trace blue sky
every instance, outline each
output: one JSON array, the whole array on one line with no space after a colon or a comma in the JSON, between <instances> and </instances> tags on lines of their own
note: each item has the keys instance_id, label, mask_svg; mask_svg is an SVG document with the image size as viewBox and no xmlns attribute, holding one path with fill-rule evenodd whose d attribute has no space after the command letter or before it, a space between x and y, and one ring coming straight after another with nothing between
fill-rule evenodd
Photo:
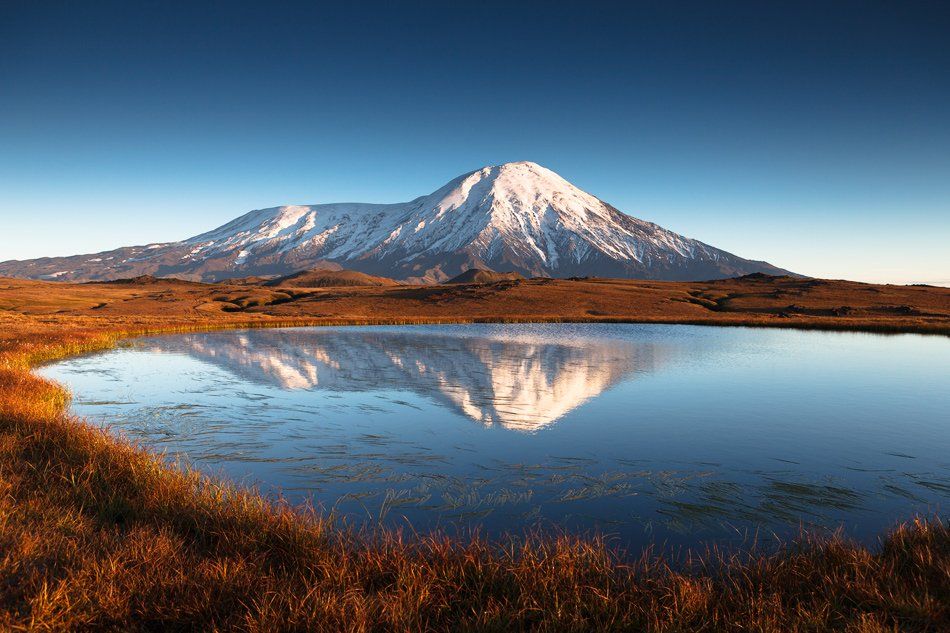
<instances>
[{"instance_id":1,"label":"blue sky","mask_svg":"<svg viewBox=\"0 0 950 633\"><path fill-rule=\"evenodd\" d=\"M950 12L936 3L603 3L469 3L356 3L349 7L303 3L32 2L12 0L0 8L0 260L92 252L118 246L181 239L221 224L250 209L283 204L345 201L396 202L431 192L453 177L485 165L517 160L535 160L622 210L746 257L817 276L873 281L950 283Z\"/></svg>"}]
</instances>

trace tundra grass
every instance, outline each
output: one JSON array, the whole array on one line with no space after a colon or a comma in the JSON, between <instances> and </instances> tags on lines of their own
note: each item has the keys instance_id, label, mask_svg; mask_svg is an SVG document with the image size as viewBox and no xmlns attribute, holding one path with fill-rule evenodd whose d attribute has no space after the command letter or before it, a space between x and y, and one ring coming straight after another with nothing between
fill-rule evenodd
<instances>
[{"instance_id":1,"label":"tundra grass","mask_svg":"<svg viewBox=\"0 0 950 633\"><path fill-rule=\"evenodd\" d=\"M950 527L939 518L909 521L883 536L878 547L867 549L840 536L804 537L767 552L726 553L710 550L672 563L657 553L624 554L601 540L535 534L497 541L476 538L462 542L436 534L410 536L381 529L356 532L338 526L307 507L295 507L163 462L160 456L68 415L69 393L29 371L34 364L113 346L122 336L228 326L303 325L309 321L227 322L132 320L120 322L0 316L0 630L248 630L452 631L461 630L808 631L950 631Z\"/></svg>"}]
</instances>

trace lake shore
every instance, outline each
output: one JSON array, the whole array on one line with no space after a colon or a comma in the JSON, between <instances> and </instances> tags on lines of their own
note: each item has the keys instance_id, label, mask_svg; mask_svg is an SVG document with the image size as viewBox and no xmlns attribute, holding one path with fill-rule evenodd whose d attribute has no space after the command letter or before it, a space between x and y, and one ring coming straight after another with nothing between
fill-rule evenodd
<instances>
[{"instance_id":1,"label":"lake shore","mask_svg":"<svg viewBox=\"0 0 950 633\"><path fill-rule=\"evenodd\" d=\"M657 630L938 630L950 623L950 529L937 518L897 526L874 551L835 537L810 537L769 552L735 555L708 552L674 566L652 552L629 560L602 541L536 535L521 543L455 542L441 537L341 530L314 512L281 504L199 474L164 465L161 456L92 427L68 414L69 393L30 372L35 365L72 355L108 349L124 338L154 333L241 327L377 323L571 320L692 323L950 334L950 290L883 286L874 291L850 289L846 304L838 286L793 286L807 280L733 282L707 289L654 282L582 281L530 282L492 287L313 290L287 300L261 289L158 281L135 284L60 284L3 279L0 283L0 547L0 624L9 629L137 628L287 630L630 629ZM802 313L762 312L762 298L788 305L790 292Z\"/></svg>"}]
</instances>

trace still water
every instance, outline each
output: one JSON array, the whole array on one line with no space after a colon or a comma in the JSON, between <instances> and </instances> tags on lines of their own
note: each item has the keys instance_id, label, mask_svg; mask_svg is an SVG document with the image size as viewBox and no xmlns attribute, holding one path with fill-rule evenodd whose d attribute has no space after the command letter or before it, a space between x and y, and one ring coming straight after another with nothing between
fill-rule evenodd
<instances>
[{"instance_id":1,"label":"still water","mask_svg":"<svg viewBox=\"0 0 950 633\"><path fill-rule=\"evenodd\" d=\"M801 527L842 528L853 537L872 543L879 532L914 514L944 514L950 497L950 338L687 326L543 324L316 328L212 332L138 339L129 347L46 366L40 373L68 385L75 395L73 412L209 472L296 502L308 501L350 523L379 522L393 526L497 534L535 528L606 534L628 549L655 542L677 547L796 535Z\"/></svg>"}]
</instances>

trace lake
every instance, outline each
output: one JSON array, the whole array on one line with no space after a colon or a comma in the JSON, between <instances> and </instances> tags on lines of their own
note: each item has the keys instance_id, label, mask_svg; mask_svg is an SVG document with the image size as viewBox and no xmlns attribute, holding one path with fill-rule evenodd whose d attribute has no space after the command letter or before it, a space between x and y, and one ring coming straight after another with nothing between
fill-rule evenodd
<instances>
[{"instance_id":1,"label":"lake","mask_svg":"<svg viewBox=\"0 0 950 633\"><path fill-rule=\"evenodd\" d=\"M795 535L802 527L837 529L869 544L898 520L942 512L950 498L950 337L663 325L566 324L480 325L296 328L168 335L134 340L127 347L44 366L38 373L68 385L74 395L73 412L210 473L298 502L307 501L351 524L375 523L490 535L534 529L606 534L623 547L635 549L651 543L674 547L745 543Z\"/></svg>"}]
</instances>

